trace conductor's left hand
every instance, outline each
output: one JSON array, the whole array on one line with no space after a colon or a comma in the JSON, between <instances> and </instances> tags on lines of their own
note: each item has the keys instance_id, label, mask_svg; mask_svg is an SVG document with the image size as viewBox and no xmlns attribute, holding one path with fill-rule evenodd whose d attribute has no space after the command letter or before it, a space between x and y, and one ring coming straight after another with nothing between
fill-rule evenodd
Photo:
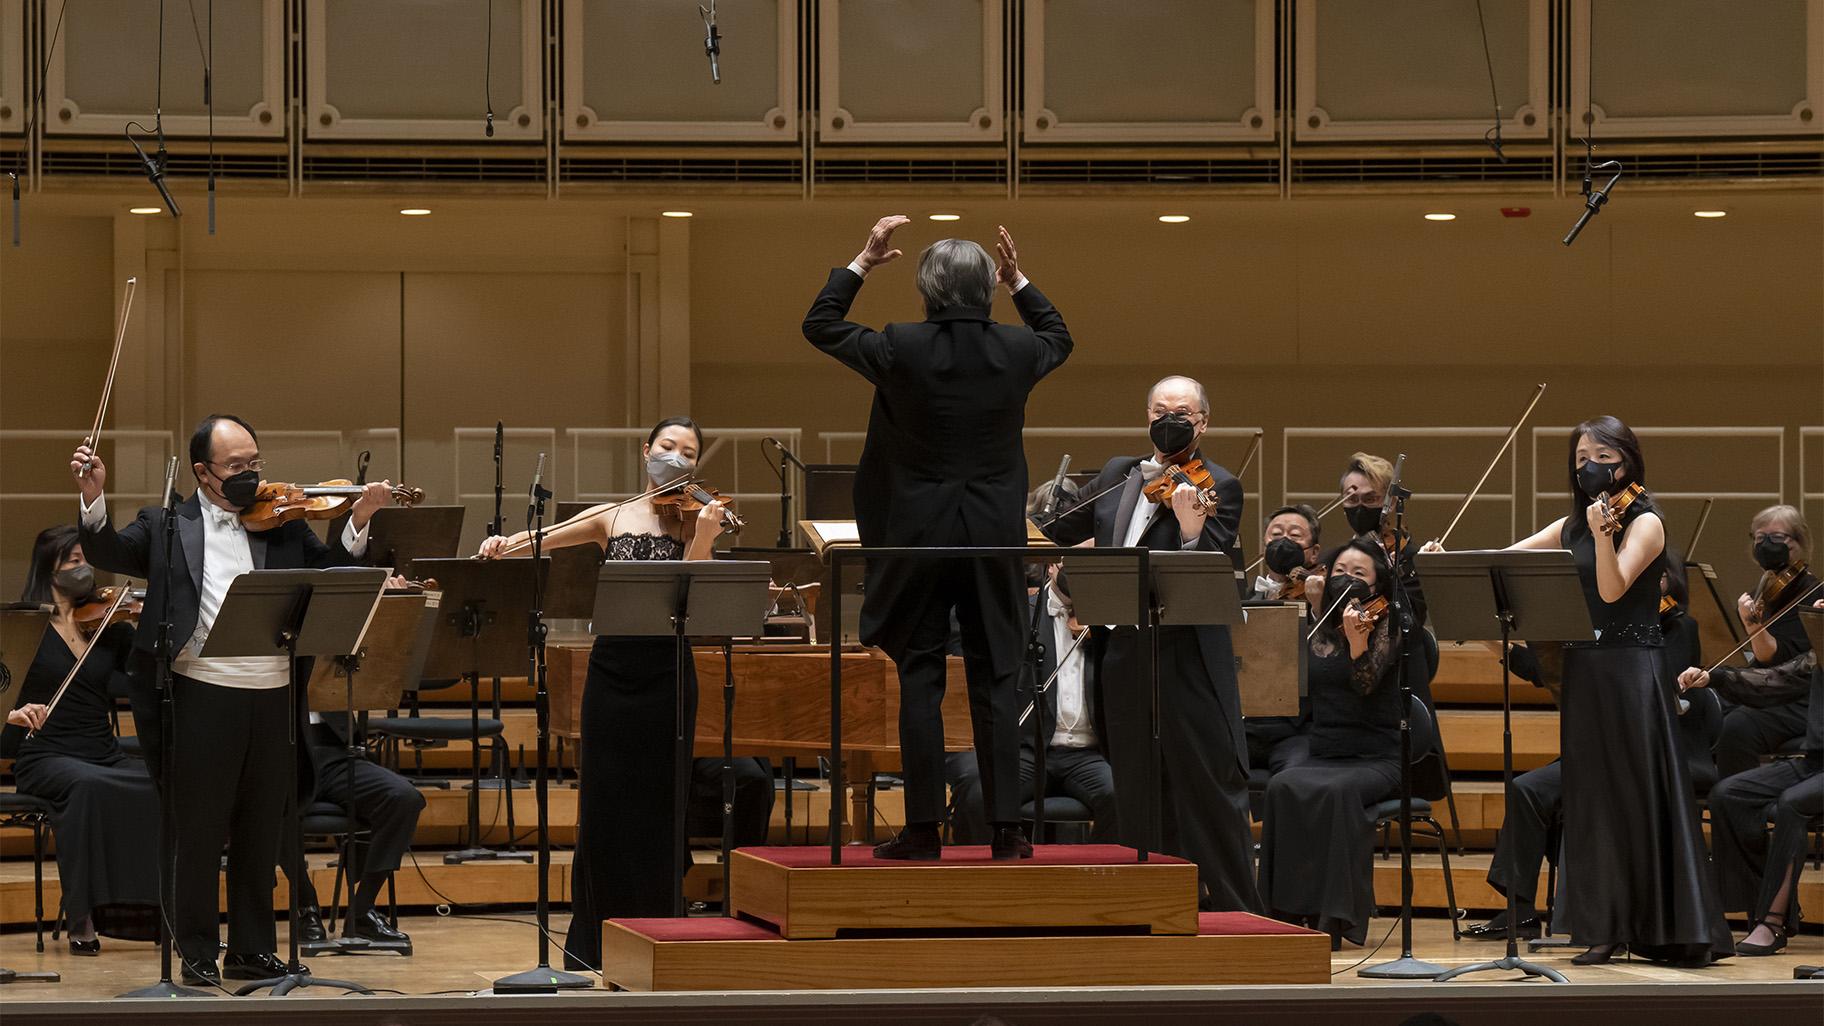
<instances>
[{"instance_id":1,"label":"conductor's left hand","mask_svg":"<svg viewBox=\"0 0 1824 1026\"><path fill-rule=\"evenodd\" d=\"M911 221L907 215L890 215L880 219L871 230L866 243L854 262L865 272L875 267L892 261L903 255L902 251L892 246L891 239L894 232Z\"/></svg>"}]
</instances>

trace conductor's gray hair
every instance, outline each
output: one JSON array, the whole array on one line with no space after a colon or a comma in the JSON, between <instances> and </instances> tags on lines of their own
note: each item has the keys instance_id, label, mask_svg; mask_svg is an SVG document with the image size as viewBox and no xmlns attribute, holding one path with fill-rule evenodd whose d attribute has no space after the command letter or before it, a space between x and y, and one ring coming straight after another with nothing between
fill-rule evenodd
<instances>
[{"instance_id":1,"label":"conductor's gray hair","mask_svg":"<svg viewBox=\"0 0 1824 1026\"><path fill-rule=\"evenodd\" d=\"M924 301L928 315L953 306L986 308L991 305L995 280L995 263L982 246L972 241L956 239L942 239L928 246L921 254L916 276L916 285Z\"/></svg>"}]
</instances>

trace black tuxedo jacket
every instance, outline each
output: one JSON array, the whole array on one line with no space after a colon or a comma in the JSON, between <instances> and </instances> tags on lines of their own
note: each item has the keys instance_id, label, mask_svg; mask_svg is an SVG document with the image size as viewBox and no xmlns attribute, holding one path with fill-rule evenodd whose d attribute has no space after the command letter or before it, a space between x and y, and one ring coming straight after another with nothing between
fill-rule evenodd
<instances>
[{"instance_id":1,"label":"black tuxedo jacket","mask_svg":"<svg viewBox=\"0 0 1824 1026\"><path fill-rule=\"evenodd\" d=\"M1106 726L1103 720L1099 685L1100 639L1097 632L1093 632L1077 648L1082 658L1086 706L1097 737L1096 751L1105 751ZM1032 614L1038 618L1038 638L1040 650L1037 685L1043 685L1056 670L1060 653L1057 644L1055 625L1056 619L1049 613L1048 604L1040 604L1040 594L1032 598ZM1035 715L1040 719L1039 734L1048 745L1056 728L1058 701L1058 684L1054 682L1042 695L1036 696ZM1029 751L1034 749L1034 733L1030 721L1021 731L1021 747Z\"/></svg>"}]
</instances>

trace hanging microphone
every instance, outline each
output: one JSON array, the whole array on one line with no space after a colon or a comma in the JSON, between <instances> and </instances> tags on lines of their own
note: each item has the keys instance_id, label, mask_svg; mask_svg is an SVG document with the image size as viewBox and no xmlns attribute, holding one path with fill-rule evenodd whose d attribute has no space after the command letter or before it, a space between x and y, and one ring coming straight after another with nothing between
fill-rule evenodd
<instances>
[{"instance_id":1,"label":"hanging microphone","mask_svg":"<svg viewBox=\"0 0 1824 1026\"><path fill-rule=\"evenodd\" d=\"M719 70L720 36L716 21L716 13L715 0L711 0L706 8L699 4L699 10L704 20L706 33L705 42L705 53L709 61L713 84L719 85L721 81Z\"/></svg>"},{"instance_id":2,"label":"hanging microphone","mask_svg":"<svg viewBox=\"0 0 1824 1026\"><path fill-rule=\"evenodd\" d=\"M159 144L154 156L149 157L135 138L130 127L125 134L127 140L136 152L145 169L145 173L160 195L174 218L181 217L181 210L169 191L164 181L167 154L161 134Z\"/></svg>"},{"instance_id":3,"label":"hanging microphone","mask_svg":"<svg viewBox=\"0 0 1824 1026\"><path fill-rule=\"evenodd\" d=\"M11 183L12 219L13 227L12 244L14 248L19 248L21 244L20 225L20 215L21 211L19 177L17 172L8 172Z\"/></svg>"},{"instance_id":4,"label":"hanging microphone","mask_svg":"<svg viewBox=\"0 0 1824 1026\"><path fill-rule=\"evenodd\" d=\"M1040 515L1048 518L1054 514L1059 503L1060 493L1072 459L1071 455L1066 453L1061 460L1056 474L1051 483L1051 487Z\"/></svg>"},{"instance_id":5,"label":"hanging microphone","mask_svg":"<svg viewBox=\"0 0 1824 1026\"><path fill-rule=\"evenodd\" d=\"M1618 160L1612 160L1597 164L1586 163L1586 171L1583 186L1587 204L1583 213L1562 241L1565 246L1570 246L1589 222L1609 199L1608 193L1623 175L1623 166ZM1592 191L1592 177L1594 172L1612 171L1613 175L1606 184Z\"/></svg>"}]
</instances>

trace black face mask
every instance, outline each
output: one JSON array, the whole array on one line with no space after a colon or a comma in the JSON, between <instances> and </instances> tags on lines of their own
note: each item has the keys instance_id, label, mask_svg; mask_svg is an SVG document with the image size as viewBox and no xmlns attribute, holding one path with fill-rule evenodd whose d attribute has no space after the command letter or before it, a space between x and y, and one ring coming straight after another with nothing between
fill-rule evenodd
<instances>
[{"instance_id":1,"label":"black face mask","mask_svg":"<svg viewBox=\"0 0 1824 1026\"><path fill-rule=\"evenodd\" d=\"M1381 506L1362 505L1345 507L1344 511L1345 517L1352 531L1358 535L1374 533L1380 528L1382 516Z\"/></svg>"},{"instance_id":2,"label":"black face mask","mask_svg":"<svg viewBox=\"0 0 1824 1026\"><path fill-rule=\"evenodd\" d=\"M1786 543L1764 538L1754 544L1753 555L1755 560L1764 570L1777 571L1787 566L1790 561L1790 552Z\"/></svg>"},{"instance_id":3,"label":"black face mask","mask_svg":"<svg viewBox=\"0 0 1824 1026\"><path fill-rule=\"evenodd\" d=\"M1350 598L1366 603L1371 594L1371 589L1364 581L1349 575L1340 573L1333 573L1326 578L1323 603L1325 611L1335 610L1329 614L1331 620L1340 620L1341 610L1347 607Z\"/></svg>"},{"instance_id":4,"label":"black face mask","mask_svg":"<svg viewBox=\"0 0 1824 1026\"><path fill-rule=\"evenodd\" d=\"M52 576L53 588L71 600L80 600L93 595L95 591L95 576L93 567L87 564L57 571Z\"/></svg>"},{"instance_id":5,"label":"black face mask","mask_svg":"<svg viewBox=\"0 0 1824 1026\"><path fill-rule=\"evenodd\" d=\"M250 469L227 477L217 479L223 499L236 510L245 510L254 505L257 500L260 481L259 472Z\"/></svg>"},{"instance_id":6,"label":"black face mask","mask_svg":"<svg viewBox=\"0 0 1824 1026\"><path fill-rule=\"evenodd\" d=\"M1610 491L1614 486L1618 475L1623 467L1623 463L1605 464L1590 460L1576 470L1576 479L1578 487L1586 497L1593 499Z\"/></svg>"},{"instance_id":7,"label":"black face mask","mask_svg":"<svg viewBox=\"0 0 1824 1026\"><path fill-rule=\"evenodd\" d=\"M1283 576L1305 564L1305 550L1290 538L1282 537L1274 540L1267 545L1264 554L1265 564L1273 572Z\"/></svg>"},{"instance_id":8,"label":"black face mask","mask_svg":"<svg viewBox=\"0 0 1824 1026\"><path fill-rule=\"evenodd\" d=\"M1157 451L1167 457L1188 451L1196 440L1195 428L1190 419L1183 415L1174 413L1153 420L1149 427L1149 436Z\"/></svg>"}]
</instances>

